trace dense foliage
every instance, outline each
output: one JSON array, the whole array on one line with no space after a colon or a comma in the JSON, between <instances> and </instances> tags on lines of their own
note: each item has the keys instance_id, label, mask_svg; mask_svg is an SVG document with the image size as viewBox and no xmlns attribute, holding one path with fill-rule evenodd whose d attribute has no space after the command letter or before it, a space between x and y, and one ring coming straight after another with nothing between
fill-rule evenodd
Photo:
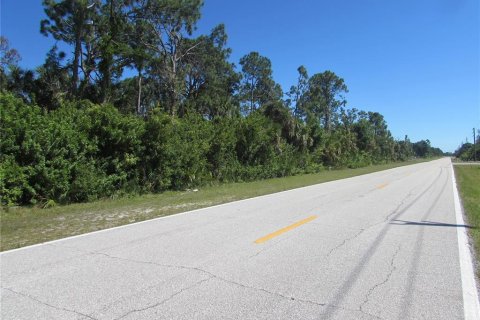
<instances>
[{"instance_id":1,"label":"dense foliage","mask_svg":"<svg viewBox=\"0 0 480 320\"><path fill-rule=\"evenodd\" d=\"M408 138L398 141L393 138L382 114L349 108L345 99L348 89L344 80L330 70L309 76L305 66L298 67L298 82L286 92L274 81L271 61L257 52L251 52L240 59L238 67L229 61L230 49L226 46L227 36L223 25L216 26L210 34L193 37L192 33L199 18L202 0L92 0L44 0L46 19L41 22L41 33L71 45L72 53L67 55L54 46L47 55L45 63L35 70L23 70L18 66L19 56L5 38L1 38L0 92L1 124L0 185L3 205L32 204L52 205L57 202L64 203L85 201L127 193L158 192L169 189L181 189L218 181L244 181L319 171L324 168L365 166L374 163L405 160L416 155L423 157L441 155L441 150L431 147L429 140L411 143Z\"/></svg>"},{"instance_id":2,"label":"dense foliage","mask_svg":"<svg viewBox=\"0 0 480 320\"><path fill-rule=\"evenodd\" d=\"M458 148L454 153L454 156L459 159L463 161L480 161L480 134L476 137L475 142L475 144L467 142L461 144Z\"/></svg>"}]
</instances>

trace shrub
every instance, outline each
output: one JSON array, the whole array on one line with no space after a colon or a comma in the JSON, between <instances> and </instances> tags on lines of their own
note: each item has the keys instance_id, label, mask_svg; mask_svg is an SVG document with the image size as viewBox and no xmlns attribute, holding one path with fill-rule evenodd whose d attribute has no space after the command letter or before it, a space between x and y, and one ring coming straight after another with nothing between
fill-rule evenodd
<instances>
[{"instance_id":1,"label":"shrub","mask_svg":"<svg viewBox=\"0 0 480 320\"><path fill-rule=\"evenodd\" d=\"M200 184L210 178L207 156L209 149L211 125L208 121L196 115L178 119L174 119L163 113L154 113L147 119L145 132L142 139L145 149L144 153L145 157L142 162L142 169L145 179L145 183L148 189L154 191L165 190L169 188L180 189Z\"/></svg>"}]
</instances>

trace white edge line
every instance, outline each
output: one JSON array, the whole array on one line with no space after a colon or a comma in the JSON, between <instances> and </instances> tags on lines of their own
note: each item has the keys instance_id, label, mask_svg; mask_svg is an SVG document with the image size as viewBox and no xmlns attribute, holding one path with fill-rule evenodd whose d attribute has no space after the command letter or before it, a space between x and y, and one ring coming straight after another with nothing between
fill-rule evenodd
<instances>
[{"instance_id":1,"label":"white edge line","mask_svg":"<svg viewBox=\"0 0 480 320\"><path fill-rule=\"evenodd\" d=\"M337 181L342 180L354 179L363 176L397 169L427 163L432 161L427 161L414 164L401 166L393 168L373 172L342 179L333 180L316 184L300 187L282 191L253 197L229 202L207 207L205 207L189 211L181 212L155 218L132 223L118 226L89 232L81 234L35 244L0 252L0 256L11 253L50 244L61 242L68 240L82 237L118 229L125 228L162 219L171 218L204 210L211 209L243 202L274 195L296 191L317 186L321 184L337 182Z\"/></svg>"},{"instance_id":2,"label":"white edge line","mask_svg":"<svg viewBox=\"0 0 480 320\"><path fill-rule=\"evenodd\" d=\"M463 297L464 309L464 315L466 320L480 320L480 307L478 295L473 268L471 251L470 250L466 228L462 228L458 227L457 231L459 251L459 258L460 262ZM456 182L454 170L452 164L451 169L453 188L454 202L456 221L458 225L464 225L463 213Z\"/></svg>"}]
</instances>

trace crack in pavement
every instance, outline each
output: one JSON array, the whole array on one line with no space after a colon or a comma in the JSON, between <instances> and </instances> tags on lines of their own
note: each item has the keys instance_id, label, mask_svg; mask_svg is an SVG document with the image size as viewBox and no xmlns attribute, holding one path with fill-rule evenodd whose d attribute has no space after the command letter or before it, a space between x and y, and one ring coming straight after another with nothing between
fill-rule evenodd
<instances>
[{"instance_id":1,"label":"crack in pavement","mask_svg":"<svg viewBox=\"0 0 480 320\"><path fill-rule=\"evenodd\" d=\"M209 275L208 279L200 281L197 285L213 278L223 282L235 285L244 288L262 292L282 298L291 301L295 301L314 305L323 307L328 306L330 307L344 309L344 310L357 311L344 308L336 305L323 303L305 299L297 298L276 292L270 291L266 289L247 285L242 283L227 279L217 275L209 271L196 267L179 265L169 264L165 264L149 261L137 260L131 259L110 255L106 253L95 251L87 251L79 250L92 255L100 255L108 258L142 264L152 265L161 267L195 271ZM80 249L72 248L76 250ZM165 300L162 304L166 302Z\"/></svg>"},{"instance_id":2,"label":"crack in pavement","mask_svg":"<svg viewBox=\"0 0 480 320\"><path fill-rule=\"evenodd\" d=\"M384 318L377 316L373 314L371 314L367 312L360 310L359 310L361 313L375 319L382 320L384 320Z\"/></svg>"},{"instance_id":3,"label":"crack in pavement","mask_svg":"<svg viewBox=\"0 0 480 320\"><path fill-rule=\"evenodd\" d=\"M103 312L107 310L114 305L118 304L119 302L127 300L135 296L137 296L147 292L153 289L153 288L157 288L171 280L176 279L180 277L183 277L188 271L183 272L185 273L179 273L179 274L172 277L167 277L166 279L156 283L155 284L144 287L139 290L137 290L131 294L122 296L112 301L102 304L102 306L94 311L95 314Z\"/></svg>"},{"instance_id":4,"label":"crack in pavement","mask_svg":"<svg viewBox=\"0 0 480 320\"><path fill-rule=\"evenodd\" d=\"M356 310L344 308L336 305L323 303L311 300L304 299L282 294L277 292L270 291L266 289L252 286L224 278L213 273L209 271L202 269L198 267L193 267L177 265L171 265L157 264L161 266L166 267L171 267L175 268L192 270L207 274L210 276L207 280L214 279L227 283L240 287L247 289L258 291L284 299L290 301L294 301L322 307L327 307L334 308L351 311L356 311ZM155 263L145 262L151 264L156 264ZM204 280L200 282L205 282Z\"/></svg>"},{"instance_id":5,"label":"crack in pavement","mask_svg":"<svg viewBox=\"0 0 480 320\"><path fill-rule=\"evenodd\" d=\"M369 303L369 299L371 295L378 288L382 286L387 283L390 279L393 273L396 269L394 262L395 259L401 249L402 248L399 244L396 250L392 256L390 263L390 268L389 272L386 277L383 281L376 284L373 287L369 288L365 296L365 298L361 305L359 307L359 311L364 312L365 312L363 309L365 305ZM375 317L377 317L376 315L370 314L371 315ZM381 319L380 317L377 318Z\"/></svg>"},{"instance_id":6,"label":"crack in pavement","mask_svg":"<svg viewBox=\"0 0 480 320\"><path fill-rule=\"evenodd\" d=\"M115 256L99 251L86 251L75 248L70 248L92 255L100 255L111 259L115 259L135 263L153 265L161 267L182 269L185 270L194 270L209 275L209 278L198 282L190 287L194 287L213 278L228 283L248 289L259 291L282 298L287 300L301 302L318 306L325 307L329 309L335 308L338 309L349 310L334 304L322 303L305 299L301 299L275 292L270 291L266 289L250 286L221 277L201 268L169 264L163 264L150 261L136 260ZM342 243L331 249L327 256L330 256L333 252L347 243L361 235L364 231L380 223L388 221L389 217L397 213L407 200L412 194L411 191L392 212L381 222L379 222L362 229L350 238L344 239ZM134 312L138 312L159 306L167 302L172 299L177 295L191 288L189 287L174 294L167 299L156 304L145 308L133 310L117 319L120 319ZM351 311L359 311L367 315L377 317L367 313L362 310L350 310ZM268 248L265 248L253 256L256 256Z\"/></svg>"},{"instance_id":7,"label":"crack in pavement","mask_svg":"<svg viewBox=\"0 0 480 320\"><path fill-rule=\"evenodd\" d=\"M400 202L396 207L396 208L389 213L385 217L383 221L376 222L367 226L363 228L353 236L349 238L344 239L343 242L333 248L328 252L326 256L327 258L335 251L346 244L348 242L355 239L359 236L364 232L371 228L383 223L387 223L387 222L391 221L391 217L396 215L405 204L409 198L415 195L412 188L409 192ZM410 207L411 206L407 206L404 211ZM424 192L420 195L421 196Z\"/></svg>"},{"instance_id":8,"label":"crack in pavement","mask_svg":"<svg viewBox=\"0 0 480 320\"><path fill-rule=\"evenodd\" d=\"M362 233L367 229L363 228L361 230L351 237L344 239L343 242L338 245L334 247L327 253L326 258L327 258L335 251L346 244L349 241L353 240L362 234Z\"/></svg>"},{"instance_id":9,"label":"crack in pavement","mask_svg":"<svg viewBox=\"0 0 480 320\"><path fill-rule=\"evenodd\" d=\"M364 253L357 264L346 278L342 285L338 289L335 295L331 300L333 305L337 305L341 304L348 294L351 289L358 280L365 267L369 264L370 260L377 250L380 245L383 241L391 225L387 223L379 232L370 245L364 252ZM406 206L397 212L393 217L396 219L417 203L437 182L441 178L442 170L440 170L438 176L419 194ZM330 311L325 315L328 319L336 312L331 309L327 309Z\"/></svg>"},{"instance_id":10,"label":"crack in pavement","mask_svg":"<svg viewBox=\"0 0 480 320\"><path fill-rule=\"evenodd\" d=\"M240 287L247 289L258 291L283 299L322 307L326 307L345 310L348 311L357 311L359 310L345 308L337 305L324 303L306 299L298 298L272 291L266 289L248 285L224 278L211 272L198 267L169 264L165 264L149 261L135 260L111 255L101 252L85 252L94 255L100 255L112 259L116 259L136 263L152 265L162 267L171 268L194 271L206 274L210 277L201 281L192 286L192 288L210 279L214 279ZM153 306L151 306L138 310L141 311L155 307L164 304L182 292L177 292L167 299L167 301L163 301ZM181 290L185 291L191 287ZM115 320L121 319L120 317Z\"/></svg>"},{"instance_id":11,"label":"crack in pavement","mask_svg":"<svg viewBox=\"0 0 480 320\"><path fill-rule=\"evenodd\" d=\"M218 280L224 282L248 289L250 289L263 292L268 294L273 295L280 297L284 299L293 300L313 304L320 306L325 306L326 304L308 300L300 299L290 296L284 295L280 293L273 292L263 288L259 288L224 278L213 273L209 271L197 267L178 265L165 264L161 264L153 262L133 260L112 256L100 253L100 254L116 259L120 259L138 263L142 263L160 266L163 267L167 267L187 270L191 270L206 274L210 276L208 279L212 279L213 278Z\"/></svg>"},{"instance_id":12,"label":"crack in pavement","mask_svg":"<svg viewBox=\"0 0 480 320\"><path fill-rule=\"evenodd\" d=\"M388 214L382 222L376 223L378 224L383 222L384 223L385 223L391 220L390 218L395 215L406 202L410 197L414 195L413 191L411 190L401 201L397 207L390 213Z\"/></svg>"},{"instance_id":13,"label":"crack in pavement","mask_svg":"<svg viewBox=\"0 0 480 320\"><path fill-rule=\"evenodd\" d=\"M411 263L409 269L407 273L407 281L405 289L405 292L409 293L412 291L418 270L419 260L420 255L423 245L424 238L425 226L421 226L417 233L417 236L415 242L415 247L414 251L412 255ZM429 215L430 215L445 191L448 184L448 174L447 178L440 192L436 197L421 219L422 221L427 219ZM403 299L400 317L397 319L405 319L409 317L412 301L411 295L405 295L407 296Z\"/></svg>"},{"instance_id":14,"label":"crack in pavement","mask_svg":"<svg viewBox=\"0 0 480 320\"><path fill-rule=\"evenodd\" d=\"M384 218L384 220L372 224L360 229L357 233L350 237L344 239L341 243L334 247L327 253L325 257L329 258L331 254L337 250L342 247L348 242L353 240L360 236L362 233L371 228L380 224L385 223L389 221L391 216L395 215L411 196L415 195L411 190L400 202L395 209ZM248 257L253 258L268 250L282 242L286 240L291 237L287 237L287 238L280 240L274 244L270 246L260 250L256 253ZM307 211L312 211L314 207L313 207ZM368 192L364 195L366 195L370 192Z\"/></svg>"},{"instance_id":15,"label":"crack in pavement","mask_svg":"<svg viewBox=\"0 0 480 320\"><path fill-rule=\"evenodd\" d=\"M32 296L21 292L16 291L10 288L7 288L3 287L0 289L6 290L12 293L23 297L34 301L43 305L54 309L68 312L76 314L93 320L97 320L97 319L89 315L80 312L75 310L62 307L60 307L50 304Z\"/></svg>"},{"instance_id":16,"label":"crack in pavement","mask_svg":"<svg viewBox=\"0 0 480 320\"><path fill-rule=\"evenodd\" d=\"M383 221L377 222L367 226L367 227L361 229L354 235L350 237L343 240L343 242L334 247L326 254L326 258L327 258L335 251L346 244L346 243L355 239L361 235L363 233L369 229L383 223L385 223L389 221L391 216L395 215L405 203L413 194L411 190L401 201L393 211L387 215Z\"/></svg>"},{"instance_id":17,"label":"crack in pavement","mask_svg":"<svg viewBox=\"0 0 480 320\"><path fill-rule=\"evenodd\" d=\"M254 254L247 257L249 259L257 257L264 252L269 250L277 246L283 242L291 238L293 236L291 235L286 235L279 239L274 243L266 246Z\"/></svg>"},{"instance_id":18,"label":"crack in pavement","mask_svg":"<svg viewBox=\"0 0 480 320\"><path fill-rule=\"evenodd\" d=\"M227 279L212 273L206 270L201 269L196 267L192 267L192 269L211 275L215 279L247 289L249 289L266 293L270 295L273 295L286 300L301 302L314 305L323 307L327 305L327 304L305 299L297 298L276 292L270 291L266 289L247 285L242 283Z\"/></svg>"},{"instance_id":19,"label":"crack in pavement","mask_svg":"<svg viewBox=\"0 0 480 320\"><path fill-rule=\"evenodd\" d=\"M203 283L208 281L214 277L211 276L206 279L201 279L203 280L198 281L190 286L183 288L180 290L172 294L168 297L157 303L144 307L145 308L135 309L131 310L124 314L119 317L115 318L115 320L123 319L124 318L134 313L142 312L150 309L155 308L164 304L175 297L176 296L197 286Z\"/></svg>"},{"instance_id":20,"label":"crack in pavement","mask_svg":"<svg viewBox=\"0 0 480 320\"><path fill-rule=\"evenodd\" d=\"M69 248L86 253L87 255L97 255L113 259L135 263L143 264L189 271L196 271L209 276L172 294L166 298L152 305L149 305L139 309L133 309L122 315L118 319L125 318L133 313L140 312L157 307L167 303L173 299L177 300L179 295L186 291L190 290L207 282L212 279L217 279L223 282L247 289L255 290L261 292L284 299L313 305L325 308L328 310L339 309L351 311L360 312L373 318L383 319L377 316L367 313L363 309L369 302L370 297L376 289L389 281L396 268L394 261L400 250L400 245L391 259L390 264L390 271L385 280L369 289L362 304L359 306L359 310L348 309L337 305L339 301L331 301L335 304L317 302L312 300L297 298L291 295L272 291L242 283L242 278L239 282L222 277L200 267L157 263L153 261L146 261L131 259L113 255L99 251L86 251L71 247ZM411 207L412 203L405 206L408 199L415 194L411 191L392 212L388 213L383 221L374 224L361 229L331 250L327 255L328 256L348 242L353 240L358 237L364 232L375 225L387 222L393 217L397 215L399 216ZM54 306L23 293L6 288L1 288L33 300L50 307L67 312L71 312L90 319L95 319L94 317L69 309ZM378 244L384 238L383 230L381 230L377 244L370 246L368 249L374 253ZM419 199L428 189L414 199L413 203ZM368 263L369 257L363 256L362 261ZM350 289L351 285L344 285L346 293ZM357 279L354 277L350 281L354 283ZM362 269L354 268L360 273ZM181 274L186 274L189 272L177 272ZM204 263L203 268L209 269ZM265 250L261 250L257 255ZM326 316L330 313L327 311ZM286 290L279 290L284 292Z\"/></svg>"}]
</instances>

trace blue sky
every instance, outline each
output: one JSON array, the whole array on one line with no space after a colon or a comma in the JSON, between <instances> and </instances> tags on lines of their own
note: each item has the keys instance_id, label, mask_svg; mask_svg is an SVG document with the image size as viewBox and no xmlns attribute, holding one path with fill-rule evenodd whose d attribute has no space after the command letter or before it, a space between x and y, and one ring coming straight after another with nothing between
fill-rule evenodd
<instances>
[{"instance_id":1,"label":"blue sky","mask_svg":"<svg viewBox=\"0 0 480 320\"><path fill-rule=\"evenodd\" d=\"M384 116L394 137L402 139L407 133L412 141L429 138L432 144L446 151L453 151L467 138L472 142L472 127L480 128L480 5L478 0L292 0L245 0L239 1L205 0L201 19L198 24L198 33L207 33L217 24L224 23L229 37L228 45L233 49L231 60L236 63L244 55L251 51L256 51L272 60L275 79L285 91L296 82L298 66L305 65L310 74L330 70L344 78L349 89L347 97L349 106L364 110L381 112ZM23 67L33 68L43 63L47 51L54 43L53 39L42 36L39 32L39 23L44 15L40 0L1 0L1 32L21 54Z\"/></svg>"}]
</instances>

